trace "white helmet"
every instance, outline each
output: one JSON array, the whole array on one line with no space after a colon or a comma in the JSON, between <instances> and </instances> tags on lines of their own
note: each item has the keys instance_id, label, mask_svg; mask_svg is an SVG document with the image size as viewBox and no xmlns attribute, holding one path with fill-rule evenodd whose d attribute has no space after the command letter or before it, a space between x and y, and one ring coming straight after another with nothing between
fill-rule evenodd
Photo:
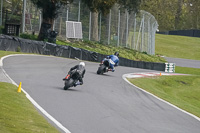
<instances>
[{"instance_id":1,"label":"white helmet","mask_svg":"<svg viewBox=\"0 0 200 133\"><path fill-rule=\"evenodd\" d=\"M83 65L81 66L85 67L85 63L84 62L80 62L79 65Z\"/></svg>"}]
</instances>

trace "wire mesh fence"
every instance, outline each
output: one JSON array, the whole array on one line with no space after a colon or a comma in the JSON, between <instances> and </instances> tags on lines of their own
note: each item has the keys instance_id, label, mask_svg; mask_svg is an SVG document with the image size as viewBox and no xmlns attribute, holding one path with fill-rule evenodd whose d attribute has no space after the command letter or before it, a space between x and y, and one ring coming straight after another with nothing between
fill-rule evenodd
<instances>
[{"instance_id":1,"label":"wire mesh fence","mask_svg":"<svg viewBox=\"0 0 200 133\"><path fill-rule=\"evenodd\" d=\"M116 5L111 9L109 14L103 15L100 13L91 13L87 7L87 6L82 3L81 4L81 0L75 0L72 4L62 7L59 12L60 12L59 16L54 22L54 30L58 32L58 36L63 39L67 39L66 36L66 21L74 21L82 23L82 30L83 40L97 41L97 42L110 45L117 46L125 47L137 50L141 52L145 52L148 54L155 55L155 35L158 25L156 19L149 13L145 11L141 11L137 13L132 12L130 13L125 10L119 10L118 5ZM32 4L30 0L26 0L25 24L25 32L35 33L39 33L40 27L42 21L41 12L36 6Z\"/></svg>"}]
</instances>

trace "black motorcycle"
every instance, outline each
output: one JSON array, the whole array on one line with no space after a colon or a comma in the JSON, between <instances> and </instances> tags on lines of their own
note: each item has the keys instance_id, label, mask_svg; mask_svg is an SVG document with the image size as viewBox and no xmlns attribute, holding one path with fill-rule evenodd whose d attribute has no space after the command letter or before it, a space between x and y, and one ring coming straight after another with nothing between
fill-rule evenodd
<instances>
[{"instance_id":1,"label":"black motorcycle","mask_svg":"<svg viewBox=\"0 0 200 133\"><path fill-rule=\"evenodd\" d=\"M110 59L105 59L105 60L101 62L100 66L98 67L97 74L102 74L108 72L110 67L110 63L111 63Z\"/></svg>"},{"instance_id":2,"label":"black motorcycle","mask_svg":"<svg viewBox=\"0 0 200 133\"><path fill-rule=\"evenodd\" d=\"M78 76L79 76L77 72L76 71L76 70L71 71L73 72L67 73L69 74L65 77L67 78L62 79L65 81L64 86L65 84L64 89L65 90L66 90L70 88L71 87L75 86L75 85L78 80Z\"/></svg>"}]
</instances>

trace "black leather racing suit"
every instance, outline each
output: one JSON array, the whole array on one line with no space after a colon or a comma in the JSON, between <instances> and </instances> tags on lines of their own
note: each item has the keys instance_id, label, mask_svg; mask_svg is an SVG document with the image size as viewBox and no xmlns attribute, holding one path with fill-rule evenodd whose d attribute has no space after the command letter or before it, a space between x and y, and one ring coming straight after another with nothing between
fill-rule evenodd
<instances>
[{"instance_id":1,"label":"black leather racing suit","mask_svg":"<svg viewBox=\"0 0 200 133\"><path fill-rule=\"evenodd\" d=\"M69 72L69 74L73 73L74 71L76 73L76 77L80 83L81 86L83 83L83 79L85 72L86 71L84 66L80 65L75 65L77 66L72 67Z\"/></svg>"}]
</instances>

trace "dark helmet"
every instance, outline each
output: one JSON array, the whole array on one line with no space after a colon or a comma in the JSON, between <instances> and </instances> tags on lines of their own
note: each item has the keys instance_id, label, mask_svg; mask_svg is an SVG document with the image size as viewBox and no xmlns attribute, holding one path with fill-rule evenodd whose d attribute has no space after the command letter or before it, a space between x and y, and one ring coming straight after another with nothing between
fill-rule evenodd
<instances>
[{"instance_id":1,"label":"dark helmet","mask_svg":"<svg viewBox=\"0 0 200 133\"><path fill-rule=\"evenodd\" d=\"M120 55L118 54L120 53L116 52L113 54L116 55L118 57Z\"/></svg>"}]
</instances>

